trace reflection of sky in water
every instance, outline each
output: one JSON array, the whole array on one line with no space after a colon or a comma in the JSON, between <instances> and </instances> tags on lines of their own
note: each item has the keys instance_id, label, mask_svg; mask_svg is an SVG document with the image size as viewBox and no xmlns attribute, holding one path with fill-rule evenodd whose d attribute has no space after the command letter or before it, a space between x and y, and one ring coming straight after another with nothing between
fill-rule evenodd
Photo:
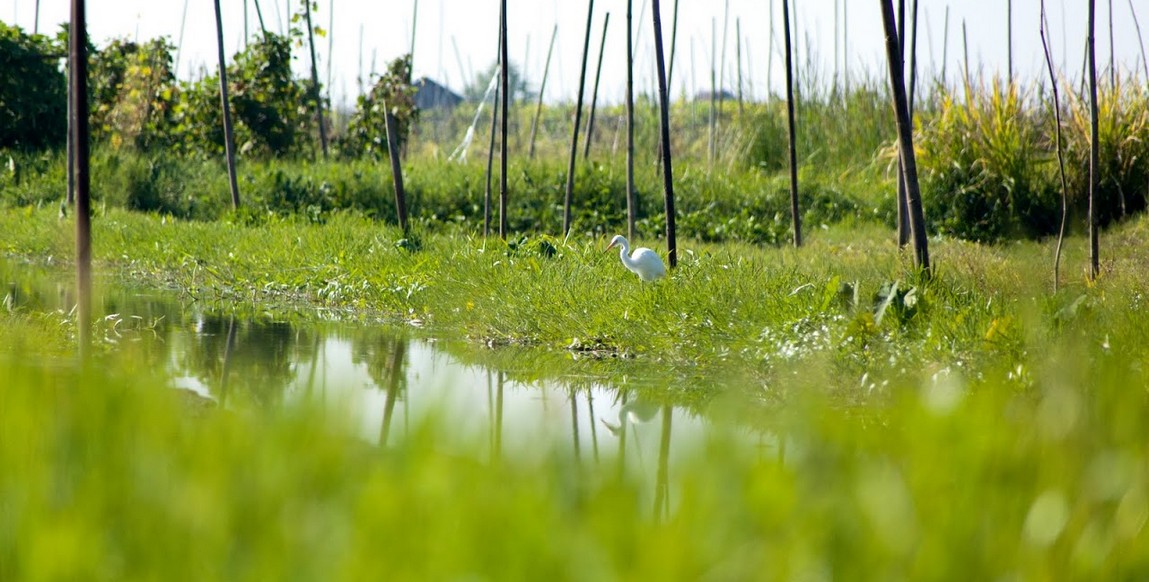
<instances>
[{"instance_id":1,"label":"reflection of sky in water","mask_svg":"<svg viewBox=\"0 0 1149 582\"><path fill-rule=\"evenodd\" d=\"M557 448L573 456L577 421L578 457L592 463L597 452L599 462L616 462L620 436L625 433L627 463L654 473L662 428L662 406L632 400L625 409L618 392L598 384L575 391L573 413L570 389L556 381L532 383L504 380L502 394L502 452L521 458L547 454ZM401 442L409 432L430 419L449 429L439 433L440 446L472 453L477 447L489 456L494 440L499 374L479 366L464 365L435 347L433 341L413 340L406 345L404 373L406 382L395 401L388 442ZM387 398L387 386L377 386L363 363L353 362L351 341L330 336L321 340L317 361L293 364L293 377L285 392L285 402L322 401L337 422L348 418L358 436L371 444L379 444ZM670 461L684 454L697 454L713 431L730 432L680 409L672 409ZM217 393L194 377L180 376L175 385L215 398ZM626 430L619 430L625 418Z\"/></svg>"},{"instance_id":2,"label":"reflection of sky in water","mask_svg":"<svg viewBox=\"0 0 1149 582\"><path fill-rule=\"evenodd\" d=\"M575 391L573 414L570 388L557 381L530 383L504 380L502 394L502 455L520 460L537 461L551 455L578 459L586 467L596 462L607 468L617 467L621 438L625 436L625 464L630 477L639 481L652 500L655 494L663 424L663 406L631 399L625 405L617 392L598 383ZM452 454L489 458L494 450L499 373L480 366L463 364L427 340L412 340L406 343L403 372L405 383L393 405L386 446L394 446L427 421L435 421L435 447ZM284 396L283 403L321 403L333 423L349 423L356 436L373 445L380 443L389 386L377 386L364 363L354 361L352 341L331 334L320 340L316 359L295 363ZM713 438L740 455L777 454L774 436L760 437L746 429L711 421L675 407L672 411L668 460L670 506L677 501L676 468L683 459L704 457ZM197 380L183 376L179 385L216 395Z\"/></svg>"},{"instance_id":3,"label":"reflection of sky in water","mask_svg":"<svg viewBox=\"0 0 1149 582\"><path fill-rule=\"evenodd\" d=\"M224 398L228 410L319 402L333 424L348 426L361 440L376 446L381 440L395 354L400 354L402 375L392 411L386 446L392 446L430 422L436 447L453 454L491 456L495 447L500 373L480 366L463 364L428 340L407 340L384 329L349 325L306 325L205 315L192 306L157 293L140 294L103 289L96 310L158 325L136 339L153 340L150 356L160 358L173 377L173 385L219 401L223 395L221 381L229 329L236 330L229 387ZM504 379L501 389L501 454L521 460L535 460L554 455L617 467L621 438L625 435L625 460L628 471L654 491L664 425L662 406L634 400L624 404L618 391L583 377L566 380L580 387L573 391L561 380L526 383ZM710 421L681 409L672 409L668 461L673 500L675 466L683 457L700 458L714 441L737 455L777 454L777 440L722 421ZM0 261L0 269L9 303L19 309L68 311L70 294L51 274Z\"/></svg>"}]
</instances>

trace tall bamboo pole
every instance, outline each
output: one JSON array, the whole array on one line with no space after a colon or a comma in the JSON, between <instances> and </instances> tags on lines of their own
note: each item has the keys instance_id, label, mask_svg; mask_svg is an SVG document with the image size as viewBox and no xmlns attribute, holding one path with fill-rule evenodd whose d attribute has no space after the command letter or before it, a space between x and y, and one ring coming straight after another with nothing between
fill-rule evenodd
<instances>
[{"instance_id":1,"label":"tall bamboo pole","mask_svg":"<svg viewBox=\"0 0 1149 582\"><path fill-rule=\"evenodd\" d=\"M536 110L531 125L528 153L528 159L533 161L535 154L535 148L537 131L540 118L543 99L555 42L557 35L557 23L553 28L546 59L544 66L544 70L537 98Z\"/></svg>"},{"instance_id":2,"label":"tall bamboo pole","mask_svg":"<svg viewBox=\"0 0 1149 582\"><path fill-rule=\"evenodd\" d=\"M331 95L333 84L334 40L333 25L334 27L334 0L329 0L329 26L327 30L328 42L328 46L326 80L328 98L328 102L331 103Z\"/></svg>"},{"instance_id":3,"label":"tall bamboo pole","mask_svg":"<svg viewBox=\"0 0 1149 582\"><path fill-rule=\"evenodd\" d=\"M1012 85L1013 79L1013 21L1012 0L1007 0L1006 4L1007 16L1007 82Z\"/></svg>"},{"instance_id":4,"label":"tall bamboo pole","mask_svg":"<svg viewBox=\"0 0 1149 582\"><path fill-rule=\"evenodd\" d=\"M963 72L964 92L967 103L970 98L971 89L970 85L971 81L969 65L968 37L967 30L967 25L965 19L963 19L962 24L963 65Z\"/></svg>"},{"instance_id":5,"label":"tall bamboo pole","mask_svg":"<svg viewBox=\"0 0 1149 582\"><path fill-rule=\"evenodd\" d=\"M172 70L174 75L178 76L179 70L180 58L182 54L182 44L186 25L189 0L184 0L184 5L181 19L179 36L178 37L174 59L173 69Z\"/></svg>"},{"instance_id":6,"label":"tall bamboo pole","mask_svg":"<svg viewBox=\"0 0 1149 582\"><path fill-rule=\"evenodd\" d=\"M310 67L312 84L311 88L312 96L316 110L322 154L325 160L328 156L328 147L324 113L323 100L321 95L317 67L317 63L314 39L314 30L311 17L311 0L304 0L305 14L311 63Z\"/></svg>"},{"instance_id":7,"label":"tall bamboo pole","mask_svg":"<svg viewBox=\"0 0 1149 582\"><path fill-rule=\"evenodd\" d=\"M796 248L802 245L801 225L801 219L798 196L798 179L796 145L795 95L793 73L792 51L789 6L789 0L782 0L782 8L784 35L784 49L786 76L788 128L788 143L790 186L790 196L793 231L793 242Z\"/></svg>"},{"instance_id":8,"label":"tall bamboo pole","mask_svg":"<svg viewBox=\"0 0 1149 582\"><path fill-rule=\"evenodd\" d=\"M500 126L500 237L505 241L508 234L508 216L507 212L508 186L508 174L507 170L508 158L508 140L509 96L512 89L509 84L508 36L506 0L502 0L500 32L500 59L501 63L500 72L500 84L502 88L501 101L502 116Z\"/></svg>"},{"instance_id":9,"label":"tall bamboo pole","mask_svg":"<svg viewBox=\"0 0 1149 582\"><path fill-rule=\"evenodd\" d=\"M500 20L496 63L499 68L496 72L499 76L499 81L496 81L496 90L492 103L492 113L489 138L489 147L487 153L487 159L485 181L484 208L484 237L488 237L490 233L492 188L493 161L501 98L501 68L502 18L500 14ZM500 217L503 211L500 210Z\"/></svg>"},{"instance_id":10,"label":"tall bamboo pole","mask_svg":"<svg viewBox=\"0 0 1149 582\"><path fill-rule=\"evenodd\" d=\"M668 67L667 80L668 92L672 86L676 49L676 45L678 25L679 0L675 0L673 7L671 41L671 46Z\"/></svg>"},{"instance_id":11,"label":"tall bamboo pole","mask_svg":"<svg viewBox=\"0 0 1149 582\"><path fill-rule=\"evenodd\" d=\"M1039 30L1048 71L1051 83L1055 124L1056 147L1061 188L1061 221L1055 250L1053 290L1056 294L1059 287L1059 271L1068 212L1068 187L1065 169L1059 92L1056 72L1054 67L1050 45L1047 35L1048 24L1045 8L1045 0L1040 1L1040 25Z\"/></svg>"},{"instance_id":12,"label":"tall bamboo pole","mask_svg":"<svg viewBox=\"0 0 1149 582\"><path fill-rule=\"evenodd\" d=\"M712 17L712 41L710 79L709 111L708 128L708 167L712 167L716 157L717 139L717 112L716 103L718 87L717 86L717 75L716 71L717 63L717 46L716 21Z\"/></svg>"},{"instance_id":13,"label":"tall bamboo pole","mask_svg":"<svg viewBox=\"0 0 1149 582\"><path fill-rule=\"evenodd\" d=\"M562 232L564 237L569 233L572 219L571 209L573 200L574 178L576 163L579 128L581 120L590 37L593 20L593 12L594 0L589 0L588 5L588 13L580 73L579 87L577 97L574 121L572 133L565 193Z\"/></svg>"},{"instance_id":14,"label":"tall bamboo pole","mask_svg":"<svg viewBox=\"0 0 1149 582\"><path fill-rule=\"evenodd\" d=\"M1096 199L1100 181L1099 136L1099 120L1095 44L1095 0L1088 0L1088 29L1087 33L1088 73L1091 129L1090 154L1090 183L1088 197L1088 211L1090 247L1090 275L1093 280L1099 275L1099 216Z\"/></svg>"},{"instance_id":15,"label":"tall bamboo pole","mask_svg":"<svg viewBox=\"0 0 1149 582\"><path fill-rule=\"evenodd\" d=\"M665 72L666 68L663 54L663 42L659 0L652 0L652 7L658 87L659 93L662 149L663 177L665 197L666 231L668 250L668 259L670 268L675 268L677 264L675 215L673 181L669 126L669 104Z\"/></svg>"},{"instance_id":16,"label":"tall bamboo pole","mask_svg":"<svg viewBox=\"0 0 1149 582\"><path fill-rule=\"evenodd\" d=\"M72 206L75 202L75 150L74 131L76 114L75 114L73 94L74 88L74 69L71 64L70 56L66 66L67 82L66 94L67 104L67 112L66 163L66 179L67 183L66 200L68 206Z\"/></svg>"},{"instance_id":17,"label":"tall bamboo pole","mask_svg":"<svg viewBox=\"0 0 1149 582\"><path fill-rule=\"evenodd\" d=\"M597 101L597 97L601 75L603 59L610 17L610 13L606 12L604 20L604 26L597 63L595 81L592 93L592 99L590 108L586 133L586 142L584 148L584 160L589 158L593 134Z\"/></svg>"},{"instance_id":18,"label":"tall bamboo pole","mask_svg":"<svg viewBox=\"0 0 1149 582\"><path fill-rule=\"evenodd\" d=\"M908 107L912 126L915 107L915 98L917 74L917 44L919 23L918 16L918 8L919 4L918 0L912 0L911 17L912 31L910 45L909 80L908 93Z\"/></svg>"},{"instance_id":19,"label":"tall bamboo pole","mask_svg":"<svg viewBox=\"0 0 1149 582\"><path fill-rule=\"evenodd\" d=\"M262 36L266 38L267 31L261 9L260 5L259 0L253 0L254 5ZM182 23L181 25L181 37L182 35Z\"/></svg>"},{"instance_id":20,"label":"tall bamboo pole","mask_svg":"<svg viewBox=\"0 0 1149 582\"><path fill-rule=\"evenodd\" d=\"M394 115L384 99L383 103L385 123L386 137L388 145L388 152L392 173L398 223L405 237L409 234L401 163L399 154L398 133L397 125Z\"/></svg>"},{"instance_id":21,"label":"tall bamboo pole","mask_svg":"<svg viewBox=\"0 0 1149 582\"><path fill-rule=\"evenodd\" d=\"M799 26L797 6L794 4L794 10L791 14L791 19L793 27L792 36L793 63L794 89L796 98L799 102L801 98L801 78L800 69L802 65L800 47L802 37Z\"/></svg>"},{"instance_id":22,"label":"tall bamboo pole","mask_svg":"<svg viewBox=\"0 0 1149 582\"><path fill-rule=\"evenodd\" d=\"M214 0L217 34L217 42L220 84L221 103L223 114L225 149L227 162L232 203L233 209L238 209L240 204L239 194L236 171L235 146L230 107L225 55L223 41L223 28L219 0Z\"/></svg>"},{"instance_id":23,"label":"tall bamboo pole","mask_svg":"<svg viewBox=\"0 0 1149 582\"><path fill-rule=\"evenodd\" d=\"M1108 18L1109 46L1110 50L1109 59L1109 67L1111 91L1116 92L1116 78L1115 55L1114 29L1113 14L1113 0L1108 0Z\"/></svg>"},{"instance_id":24,"label":"tall bamboo pole","mask_svg":"<svg viewBox=\"0 0 1149 582\"><path fill-rule=\"evenodd\" d=\"M417 21L418 7L418 0L413 0L413 11L411 27L411 40L409 53L411 62L411 70L413 74L414 69L413 67L416 42Z\"/></svg>"},{"instance_id":25,"label":"tall bamboo pole","mask_svg":"<svg viewBox=\"0 0 1149 582\"><path fill-rule=\"evenodd\" d=\"M1141 54L1141 61L1144 68L1145 82L1149 83L1149 60L1146 56L1146 49L1138 19L1132 0L1129 0L1129 5L1131 14L1135 27Z\"/></svg>"},{"instance_id":26,"label":"tall bamboo pole","mask_svg":"<svg viewBox=\"0 0 1149 582\"><path fill-rule=\"evenodd\" d=\"M838 0L834 0L834 58L833 73L832 92L836 92L839 88L840 70L840 52L838 32L840 24L839 17L839 4Z\"/></svg>"},{"instance_id":27,"label":"tall bamboo pole","mask_svg":"<svg viewBox=\"0 0 1149 582\"><path fill-rule=\"evenodd\" d=\"M776 42L775 38L774 15L774 0L770 0L769 5L769 20L770 24L768 46L767 55L768 53L767 64L767 85L766 96L768 102L772 94L772 78L775 47Z\"/></svg>"},{"instance_id":28,"label":"tall bamboo pole","mask_svg":"<svg viewBox=\"0 0 1149 582\"><path fill-rule=\"evenodd\" d=\"M626 95L627 153L626 163L627 173L626 193L628 240L636 240L636 217L637 205L634 175L634 107L633 84L633 61L634 57L633 38L633 21L632 8L633 0L627 0L627 27L626 40L627 44Z\"/></svg>"},{"instance_id":29,"label":"tall bamboo pole","mask_svg":"<svg viewBox=\"0 0 1149 582\"><path fill-rule=\"evenodd\" d=\"M897 202L896 206L897 212L897 240L899 248L906 246L909 242L910 236L909 229L908 208L906 196L906 185L904 161L899 158L898 163ZM899 57L898 65L904 72L906 36L905 0L898 0L897 26Z\"/></svg>"},{"instance_id":30,"label":"tall bamboo pole","mask_svg":"<svg viewBox=\"0 0 1149 582\"><path fill-rule=\"evenodd\" d=\"M737 98L740 119L744 114L743 92L742 73L742 38L740 30L740 18L736 18L736 60L737 92Z\"/></svg>"},{"instance_id":31,"label":"tall bamboo pole","mask_svg":"<svg viewBox=\"0 0 1149 582\"><path fill-rule=\"evenodd\" d=\"M849 89L850 77L849 59L848 56L851 52L848 37L849 19L847 13L847 1L843 0L842 5L842 32L843 62L843 85L844 93L848 93Z\"/></svg>"},{"instance_id":32,"label":"tall bamboo pole","mask_svg":"<svg viewBox=\"0 0 1149 582\"><path fill-rule=\"evenodd\" d=\"M945 12L943 28L943 46L942 55L941 82L943 87L947 87L947 82L946 78L948 59L948 45L949 23L949 5L947 4Z\"/></svg>"},{"instance_id":33,"label":"tall bamboo pole","mask_svg":"<svg viewBox=\"0 0 1149 582\"><path fill-rule=\"evenodd\" d=\"M715 134L716 143L715 152L716 158L718 136L721 130L722 116L724 106L725 84L724 74L726 67L726 62L725 58L728 41L729 0L725 1L723 33L721 43L721 53L718 65L718 71L719 75L718 84L718 106L716 119Z\"/></svg>"},{"instance_id":34,"label":"tall bamboo pole","mask_svg":"<svg viewBox=\"0 0 1149 582\"><path fill-rule=\"evenodd\" d=\"M85 0L72 0L69 45L71 68L72 101L71 108L75 116L72 132L76 188L75 204L77 285L77 326L81 361L86 361L89 355L91 337L91 245L90 222L90 181L89 164L90 152L89 129L87 37Z\"/></svg>"},{"instance_id":35,"label":"tall bamboo pole","mask_svg":"<svg viewBox=\"0 0 1149 582\"><path fill-rule=\"evenodd\" d=\"M899 148L905 171L910 224L916 265L927 277L930 272L930 265L924 215L921 199L916 164L913 148L913 135L907 99L902 62L899 45L900 37L895 22L892 0L880 0L884 27L888 66L899 136Z\"/></svg>"}]
</instances>

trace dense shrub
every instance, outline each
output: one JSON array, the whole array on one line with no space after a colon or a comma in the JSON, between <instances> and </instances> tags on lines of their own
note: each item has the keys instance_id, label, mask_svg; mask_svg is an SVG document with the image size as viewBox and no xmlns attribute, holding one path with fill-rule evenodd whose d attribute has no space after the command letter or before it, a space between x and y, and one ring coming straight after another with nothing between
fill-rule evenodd
<instances>
[{"instance_id":1,"label":"dense shrub","mask_svg":"<svg viewBox=\"0 0 1149 582\"><path fill-rule=\"evenodd\" d=\"M919 177L921 181L923 202L931 229L976 241L994 241L1016 236L1035 237L1055 232L1059 214L1059 204L1048 142L1043 125L1046 121L1039 111L1027 106L1016 85L1005 86L996 81L990 91L972 91L965 102L959 102L950 94L944 98L936 115L925 121L917 140Z\"/></svg>"},{"instance_id":2,"label":"dense shrub","mask_svg":"<svg viewBox=\"0 0 1149 582\"><path fill-rule=\"evenodd\" d=\"M92 99L91 122L92 137L97 140L105 140L116 146L126 145L142 149L166 146L171 138L173 108L178 95L172 64L172 52L174 48L166 39L154 39L141 44L117 38L93 55L90 73Z\"/></svg>"},{"instance_id":3,"label":"dense shrub","mask_svg":"<svg viewBox=\"0 0 1149 582\"><path fill-rule=\"evenodd\" d=\"M59 63L64 54L62 45L56 44L46 36L27 34L21 29L0 22L0 117L0 148L36 149L63 146L66 134L66 78Z\"/></svg>"},{"instance_id":4,"label":"dense shrub","mask_svg":"<svg viewBox=\"0 0 1149 582\"><path fill-rule=\"evenodd\" d=\"M418 121L419 113L414 98L416 89L411 85L411 55L407 54L394 60L389 65L386 73L378 77L367 94L359 96L345 134L339 142L339 148L346 157L359 157L364 156L376 160L383 159L388 150L385 114L389 108L395 120L397 133L395 140L401 151L406 145L412 126Z\"/></svg>"},{"instance_id":5,"label":"dense shrub","mask_svg":"<svg viewBox=\"0 0 1149 582\"><path fill-rule=\"evenodd\" d=\"M1145 210L1147 191L1149 187L1149 95L1143 84L1124 80L1113 90L1106 83L1099 87L1099 189L1095 201L1099 224L1104 225ZM1067 120L1065 133L1066 143L1067 176L1070 186L1070 192L1077 214L1085 216L1088 206L1090 143L1090 116L1088 103L1079 96L1071 95L1070 114L1062 116Z\"/></svg>"},{"instance_id":6,"label":"dense shrub","mask_svg":"<svg viewBox=\"0 0 1149 582\"><path fill-rule=\"evenodd\" d=\"M236 145L241 153L259 157L288 156L299 154L307 149L313 109L308 106L306 84L293 76L291 68L291 37L267 33L245 47L228 67L228 81L233 114ZM218 74L183 85L174 117L177 140L184 151L220 156L225 148L220 105Z\"/></svg>"}]
</instances>

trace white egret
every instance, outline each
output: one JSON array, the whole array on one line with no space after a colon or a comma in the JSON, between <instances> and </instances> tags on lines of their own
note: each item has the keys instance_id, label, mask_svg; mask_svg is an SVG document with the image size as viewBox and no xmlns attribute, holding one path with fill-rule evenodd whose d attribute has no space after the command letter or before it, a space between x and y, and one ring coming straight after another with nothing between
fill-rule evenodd
<instances>
[{"instance_id":1,"label":"white egret","mask_svg":"<svg viewBox=\"0 0 1149 582\"><path fill-rule=\"evenodd\" d=\"M620 258L625 267L639 276L642 281L654 281L666 275L666 269L662 260L656 252L648 248L642 247L636 249L631 254L628 240L621 235L616 235L612 240L607 248L609 250L617 245L620 246Z\"/></svg>"}]
</instances>

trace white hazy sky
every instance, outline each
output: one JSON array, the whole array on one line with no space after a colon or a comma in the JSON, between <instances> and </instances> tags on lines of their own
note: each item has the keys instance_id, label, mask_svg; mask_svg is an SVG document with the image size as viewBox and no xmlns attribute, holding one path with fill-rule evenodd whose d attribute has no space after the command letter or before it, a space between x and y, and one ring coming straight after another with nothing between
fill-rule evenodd
<instances>
[{"instance_id":1,"label":"white hazy sky","mask_svg":"<svg viewBox=\"0 0 1149 582\"><path fill-rule=\"evenodd\" d=\"M387 62L409 50L414 9L418 7L414 68L416 78L429 75L458 91L475 71L483 70L494 61L497 38L498 0L319 0L314 24L333 30L333 48L327 39L317 39L321 79L325 79L328 59L333 63L332 94L337 104L356 92L361 53L363 70L382 70ZM784 80L778 46L781 42L781 0L680 0L677 51L671 90L676 95L709 88L712 30L717 32L717 50L721 57L723 27L728 26L724 86L735 89L736 21L741 21L743 91L762 98L768 86L779 92ZM541 78L552 27L558 24L556 47L546 91L547 99L574 100L589 2L581 0L508 0L509 57L536 87ZM212 0L87 0L90 33L98 45L113 37L148 38L165 35L178 45L185 4L188 8L177 75L186 79L202 68L216 68L214 15ZM832 76L836 63L847 63L853 72L882 73L883 40L879 2L868 0L822 0L793 0L801 39L799 58L815 57L824 76ZM919 63L924 74L942 69L946 11L949 7L948 76L953 79L961 64L963 22L967 28L971 66L990 72L1006 71L1006 2L1002 0L920 1ZM587 91L589 97L605 13L611 13L599 100L620 102L625 88L625 0L595 1ZM1120 68L1141 70L1140 47L1130 7L1149 30L1149 0L1098 0L1098 64L1109 62L1108 24L1112 5L1116 59ZM1055 59L1069 71L1081 71L1087 15L1085 1L1049 0L1047 7ZM1014 1L1014 67L1024 76L1045 74L1038 29L1039 0ZM636 91L647 92L653 87L653 46L651 0L633 0L636 35ZM246 7L250 33L258 28L253 1L221 0L228 58L241 47ZM37 0L0 0L0 19L32 30ZM296 9L299 0L262 0L260 4L267 27L275 32L285 29L288 9ZM69 0L40 0L40 31L52 31L68 18ZM667 53L674 0L661 0ZM303 75L306 51L299 49L296 67ZM849 58L842 57L842 35L848 36ZM776 31L775 50L770 50L772 20Z\"/></svg>"}]
</instances>

